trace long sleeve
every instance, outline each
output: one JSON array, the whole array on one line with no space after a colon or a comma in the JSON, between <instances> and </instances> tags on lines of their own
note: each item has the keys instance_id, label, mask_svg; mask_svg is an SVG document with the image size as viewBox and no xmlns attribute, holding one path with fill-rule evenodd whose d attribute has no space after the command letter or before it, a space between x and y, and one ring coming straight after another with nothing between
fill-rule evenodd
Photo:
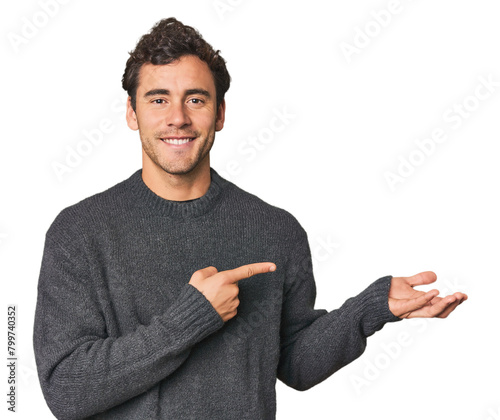
<instances>
[{"instance_id":1,"label":"long sleeve","mask_svg":"<svg viewBox=\"0 0 500 420\"><path fill-rule=\"evenodd\" d=\"M312 268L311 256L306 234L302 231L301 239L298 241L295 253L291 256L287 274L286 287L282 315L281 340L281 354L278 369L278 378L286 384L298 390L306 390L326 379L335 372L361 355L365 350L367 338L382 328L385 323L399 321L388 309L388 294L392 276L386 276L379 279L358 295L348 300L338 309L330 312L314 309L316 291Z\"/></svg>"},{"instance_id":2,"label":"long sleeve","mask_svg":"<svg viewBox=\"0 0 500 420\"><path fill-rule=\"evenodd\" d=\"M58 419L78 419L90 416L120 404L144 392L175 371L188 358L192 346L222 327L223 321L212 306L198 290L186 283L174 304L165 309L164 313L153 318L148 325L141 325L132 332L119 336L109 337L106 326L106 314L99 305L97 295L98 286L94 284L86 251L76 238L60 238L64 235L54 235L51 229L47 234L39 281L34 333L34 346L41 385L46 401Z\"/></svg>"}]
</instances>

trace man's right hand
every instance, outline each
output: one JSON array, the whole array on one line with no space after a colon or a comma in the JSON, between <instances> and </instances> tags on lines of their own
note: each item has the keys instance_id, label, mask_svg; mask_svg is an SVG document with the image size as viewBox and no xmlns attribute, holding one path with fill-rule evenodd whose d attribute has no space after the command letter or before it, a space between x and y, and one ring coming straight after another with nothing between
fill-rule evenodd
<instances>
[{"instance_id":1,"label":"man's right hand","mask_svg":"<svg viewBox=\"0 0 500 420\"><path fill-rule=\"evenodd\" d=\"M255 275L274 271L276 268L275 264L266 262L245 265L234 269L220 272L213 266L207 267L197 271L193 274L189 282L194 287L200 291L212 305L221 317L224 323L236 315L239 302L238 296L239 290L237 283L238 281Z\"/></svg>"}]
</instances>

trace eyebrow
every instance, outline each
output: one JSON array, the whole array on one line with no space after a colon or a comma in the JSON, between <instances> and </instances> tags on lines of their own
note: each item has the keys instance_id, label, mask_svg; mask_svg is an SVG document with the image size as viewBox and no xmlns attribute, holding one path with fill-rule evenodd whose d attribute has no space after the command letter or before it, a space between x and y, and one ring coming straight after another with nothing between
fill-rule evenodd
<instances>
[{"instance_id":1,"label":"eyebrow","mask_svg":"<svg viewBox=\"0 0 500 420\"><path fill-rule=\"evenodd\" d=\"M199 88L192 88L194 89L189 89L185 91L185 95L191 95L196 94L205 96L207 98L211 98L210 94L207 90ZM159 95L170 95L170 91L166 89L152 89L144 94L145 99L147 97Z\"/></svg>"}]
</instances>

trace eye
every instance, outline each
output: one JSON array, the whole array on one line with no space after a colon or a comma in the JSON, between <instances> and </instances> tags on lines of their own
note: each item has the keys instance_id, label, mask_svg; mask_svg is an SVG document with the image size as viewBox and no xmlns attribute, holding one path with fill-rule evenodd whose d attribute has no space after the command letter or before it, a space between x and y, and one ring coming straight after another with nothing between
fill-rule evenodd
<instances>
[{"instance_id":1,"label":"eye","mask_svg":"<svg viewBox=\"0 0 500 420\"><path fill-rule=\"evenodd\" d=\"M161 104L165 103L165 100L163 99L154 99L152 102L152 103L157 104Z\"/></svg>"},{"instance_id":2,"label":"eye","mask_svg":"<svg viewBox=\"0 0 500 420\"><path fill-rule=\"evenodd\" d=\"M202 104L205 102L202 99L198 98L192 98L188 101L190 102L197 105L198 104Z\"/></svg>"}]
</instances>

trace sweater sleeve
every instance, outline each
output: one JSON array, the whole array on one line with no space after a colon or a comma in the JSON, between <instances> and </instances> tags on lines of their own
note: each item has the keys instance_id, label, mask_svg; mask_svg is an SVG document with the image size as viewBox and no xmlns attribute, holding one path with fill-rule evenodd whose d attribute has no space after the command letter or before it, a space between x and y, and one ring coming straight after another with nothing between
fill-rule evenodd
<instances>
[{"instance_id":1,"label":"sweater sleeve","mask_svg":"<svg viewBox=\"0 0 500 420\"><path fill-rule=\"evenodd\" d=\"M388 294L392 276L386 276L377 280L357 296L349 299L339 308L330 312L314 309L316 291L312 268L311 255L305 232L301 229L302 234L288 265L282 314L281 339L281 354L278 369L278 378L286 384L298 390L306 390L321 382L343 367L359 357L365 350L367 338L383 327L386 323L401 320L391 313L388 306Z\"/></svg>"},{"instance_id":2,"label":"sweater sleeve","mask_svg":"<svg viewBox=\"0 0 500 420\"><path fill-rule=\"evenodd\" d=\"M141 325L133 332L117 337L108 336L104 315L98 303L97 296L86 255L80 241L61 240L61 235L52 235L50 228L46 239L39 280L34 329L34 348L42 391L49 407L58 419L80 419L99 413L131 399L146 391L179 368L188 357L194 345L223 326L223 321L209 302L197 289L188 284L184 286L174 304L165 309L164 313L154 317L148 325Z\"/></svg>"}]
</instances>

